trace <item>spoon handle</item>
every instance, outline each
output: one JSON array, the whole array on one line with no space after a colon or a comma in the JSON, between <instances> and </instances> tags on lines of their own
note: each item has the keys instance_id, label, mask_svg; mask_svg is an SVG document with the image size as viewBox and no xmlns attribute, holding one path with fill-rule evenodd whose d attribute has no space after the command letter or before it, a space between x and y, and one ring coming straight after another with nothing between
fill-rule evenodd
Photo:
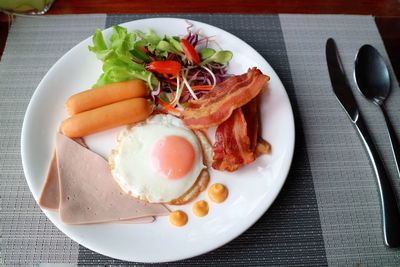
<instances>
[{"instance_id":1,"label":"spoon handle","mask_svg":"<svg viewBox=\"0 0 400 267\"><path fill-rule=\"evenodd\" d=\"M382 112L384 116L388 131L393 153L398 174L400 177L400 166L399 168L400 160L400 147L399 142L397 138L396 134L391 123L389 119L389 117L383 104L381 105L380 105Z\"/></svg>"},{"instance_id":2,"label":"spoon handle","mask_svg":"<svg viewBox=\"0 0 400 267\"><path fill-rule=\"evenodd\" d=\"M400 247L400 213L397 204L396 197L383 163L361 116L359 116L355 123L356 128L363 142L365 148L370 158L377 180L379 195L381 204L383 233L385 245L389 247Z\"/></svg>"}]
</instances>

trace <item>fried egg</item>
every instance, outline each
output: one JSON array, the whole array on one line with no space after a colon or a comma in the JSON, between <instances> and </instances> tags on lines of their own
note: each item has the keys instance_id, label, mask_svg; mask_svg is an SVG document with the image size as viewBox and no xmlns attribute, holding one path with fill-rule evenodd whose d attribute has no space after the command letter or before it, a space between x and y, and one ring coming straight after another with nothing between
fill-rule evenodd
<instances>
[{"instance_id":1,"label":"fried egg","mask_svg":"<svg viewBox=\"0 0 400 267\"><path fill-rule=\"evenodd\" d=\"M167 203L177 199L185 194L195 185L196 181L202 172L206 167L203 162L203 156L201 143L198 138L190 129L186 128L181 120L171 115L158 114L151 117L145 121L126 128L120 134L118 138L118 145L113 151L109 159L110 164L113 176L123 190L140 199L153 203Z\"/></svg>"}]
</instances>

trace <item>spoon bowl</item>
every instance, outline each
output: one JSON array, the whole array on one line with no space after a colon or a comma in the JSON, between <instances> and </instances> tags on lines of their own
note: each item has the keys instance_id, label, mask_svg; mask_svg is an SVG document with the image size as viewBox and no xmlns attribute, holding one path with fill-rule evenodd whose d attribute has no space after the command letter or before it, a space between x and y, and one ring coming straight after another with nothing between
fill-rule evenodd
<instances>
[{"instance_id":1,"label":"spoon bowl","mask_svg":"<svg viewBox=\"0 0 400 267\"><path fill-rule=\"evenodd\" d=\"M388 69L385 62L383 58L375 48L370 45L363 45L360 49L357 55L355 62L355 78L358 88L363 95L368 99L374 102L379 105L382 105L385 100L389 96L391 89L390 77Z\"/></svg>"}]
</instances>

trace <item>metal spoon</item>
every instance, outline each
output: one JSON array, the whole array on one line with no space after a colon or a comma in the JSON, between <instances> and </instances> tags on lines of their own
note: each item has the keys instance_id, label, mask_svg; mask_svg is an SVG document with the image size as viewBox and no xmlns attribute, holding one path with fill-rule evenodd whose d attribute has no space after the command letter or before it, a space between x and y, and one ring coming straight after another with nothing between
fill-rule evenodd
<instances>
[{"instance_id":1,"label":"metal spoon","mask_svg":"<svg viewBox=\"0 0 400 267\"><path fill-rule=\"evenodd\" d=\"M363 95L381 108L381 110L384 116L388 131L397 169L398 174L400 177L400 170L399 166L400 162L400 148L399 143L392 125L390 121L384 105L384 102L388 97L391 90L391 85L389 71L382 57L374 47L370 45L363 45L359 50L355 62L355 70L354 75L358 88Z\"/></svg>"}]
</instances>

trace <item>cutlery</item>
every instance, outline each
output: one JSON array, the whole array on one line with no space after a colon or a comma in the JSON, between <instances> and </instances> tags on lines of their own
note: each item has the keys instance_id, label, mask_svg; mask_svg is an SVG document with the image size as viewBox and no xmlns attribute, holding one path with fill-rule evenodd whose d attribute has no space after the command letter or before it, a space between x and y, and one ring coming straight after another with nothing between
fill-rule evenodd
<instances>
[{"instance_id":1,"label":"cutlery","mask_svg":"<svg viewBox=\"0 0 400 267\"><path fill-rule=\"evenodd\" d=\"M391 88L390 75L387 67L382 57L376 49L370 45L365 45L360 48L356 57L354 77L359 90L364 96L378 106L379 106L384 116L388 131L397 170L399 177L400 175L400 170L399 166L400 162L400 146L393 127L390 121L384 105L384 102L390 94Z\"/></svg>"},{"instance_id":2,"label":"cutlery","mask_svg":"<svg viewBox=\"0 0 400 267\"><path fill-rule=\"evenodd\" d=\"M368 154L374 170L376 178L381 206L383 235L385 245L389 247L400 247L400 215L397 204L395 195L383 163L374 144L372 139L362 118L356 102L352 93L344 72L335 42L332 38L328 38L326 45L326 56L329 74L333 90L338 100L356 129L361 139Z\"/></svg>"}]
</instances>

